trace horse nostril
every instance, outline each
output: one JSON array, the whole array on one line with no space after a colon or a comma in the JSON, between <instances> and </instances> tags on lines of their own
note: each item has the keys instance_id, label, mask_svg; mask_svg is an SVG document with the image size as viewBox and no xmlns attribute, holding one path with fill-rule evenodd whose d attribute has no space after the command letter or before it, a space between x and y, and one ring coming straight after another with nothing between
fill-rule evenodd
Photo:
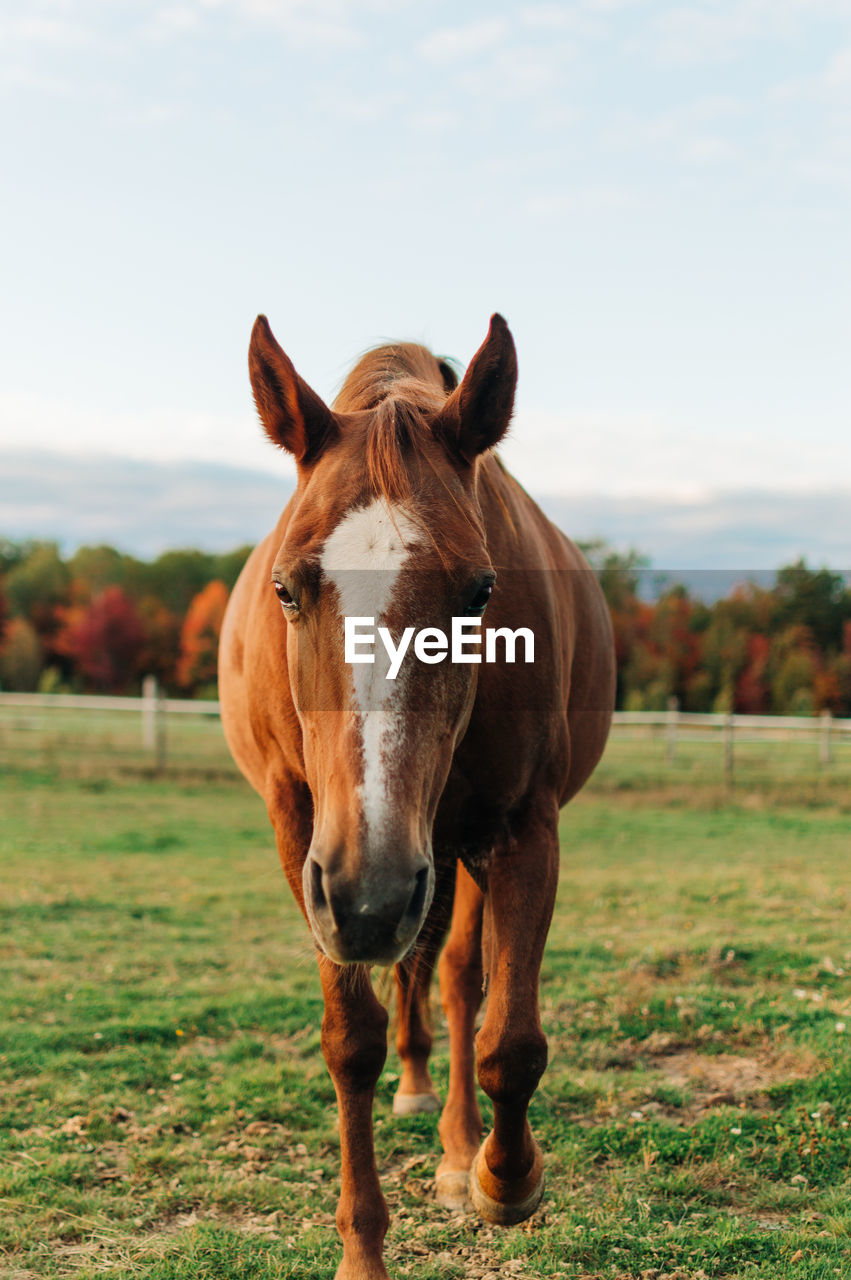
<instances>
[{"instance_id":1,"label":"horse nostril","mask_svg":"<svg viewBox=\"0 0 851 1280\"><path fill-rule=\"evenodd\" d=\"M316 859L311 859L310 878L311 897L313 909L316 911L320 910L327 905L327 901L323 886L323 870Z\"/></svg>"},{"instance_id":2,"label":"horse nostril","mask_svg":"<svg viewBox=\"0 0 851 1280\"><path fill-rule=\"evenodd\" d=\"M414 890L405 913L406 917L417 921L422 913L426 898L428 887L428 869L423 867L416 875L416 882Z\"/></svg>"}]
</instances>

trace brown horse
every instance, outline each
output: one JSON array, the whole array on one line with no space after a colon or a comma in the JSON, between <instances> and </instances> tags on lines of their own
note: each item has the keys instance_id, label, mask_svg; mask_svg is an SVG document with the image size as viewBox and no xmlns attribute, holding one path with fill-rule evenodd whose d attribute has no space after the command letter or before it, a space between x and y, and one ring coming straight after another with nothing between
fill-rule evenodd
<instances>
[{"instance_id":1,"label":"brown horse","mask_svg":"<svg viewBox=\"0 0 851 1280\"><path fill-rule=\"evenodd\" d=\"M375 1165L372 1129L373 1093L386 1056L387 1014L373 992L368 966L395 964L400 1012L397 1042L403 1070L393 1109L401 1113L438 1107L429 1072L428 986L444 935L450 930L438 971L452 1054L448 1095L439 1126L444 1153L436 1177L439 1200L457 1206L471 1203L488 1222L516 1223L534 1212L543 1191L542 1155L527 1122L527 1106L546 1065L547 1049L539 1018L536 988L558 880L558 809L584 785L602 753L610 721L615 681L609 616L596 580L577 549L546 519L491 451L508 429L518 366L506 322L497 314L459 386L451 366L416 344L396 344L369 352L351 371L331 409L306 385L260 316L251 335L249 362L254 397L267 434L298 461L298 486L273 532L254 550L234 590L221 638L220 685L224 726L235 760L267 805L285 874L314 935L324 998L322 1049L338 1096L343 1184L336 1218L344 1249L336 1280L387 1280L381 1249L389 1220ZM475 623L485 610L497 637L488 663L475 643ZM493 1129L483 1143L475 1077L493 1104ZM468 637L452 659L441 641L461 619ZM521 661L520 628L534 634L534 661ZM487 1006L474 1046L475 1021L484 992Z\"/></svg>"}]
</instances>

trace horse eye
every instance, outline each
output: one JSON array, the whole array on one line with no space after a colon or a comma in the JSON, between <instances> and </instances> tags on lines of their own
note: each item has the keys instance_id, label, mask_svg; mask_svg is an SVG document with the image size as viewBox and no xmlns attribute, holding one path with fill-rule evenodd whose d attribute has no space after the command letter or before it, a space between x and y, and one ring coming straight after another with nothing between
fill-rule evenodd
<instances>
[{"instance_id":1,"label":"horse eye","mask_svg":"<svg viewBox=\"0 0 851 1280\"><path fill-rule=\"evenodd\" d=\"M474 615L483 614L493 591L493 581L486 581L480 585L475 594L470 601L468 607L468 613Z\"/></svg>"},{"instance_id":2,"label":"horse eye","mask_svg":"<svg viewBox=\"0 0 851 1280\"><path fill-rule=\"evenodd\" d=\"M295 601L288 589L280 582L274 582L274 588L279 601L285 609L295 608Z\"/></svg>"}]
</instances>

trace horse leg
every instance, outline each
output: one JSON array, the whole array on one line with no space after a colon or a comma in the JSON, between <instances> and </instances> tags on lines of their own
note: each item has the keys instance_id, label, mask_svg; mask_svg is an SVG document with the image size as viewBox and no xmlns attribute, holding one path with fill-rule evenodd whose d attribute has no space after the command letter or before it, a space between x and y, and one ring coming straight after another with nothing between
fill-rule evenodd
<instances>
[{"instance_id":1,"label":"horse leg","mask_svg":"<svg viewBox=\"0 0 851 1280\"><path fill-rule=\"evenodd\" d=\"M359 966L341 967L320 957L320 973L325 1003L321 1040L323 1053L337 1094L341 1150L341 1193L335 1220L343 1243L343 1257L334 1280L390 1280L382 1259L383 1240L389 1223L387 1206L380 1188L374 1153L372 1112L375 1087L386 1057L387 1014L373 993L367 968Z\"/></svg>"},{"instance_id":2,"label":"horse leg","mask_svg":"<svg viewBox=\"0 0 851 1280\"><path fill-rule=\"evenodd\" d=\"M434 964L433 957L415 953L396 966L396 980L398 1004L398 1020L396 1044L402 1067L400 1082L393 1100L393 1113L400 1116L438 1111L441 1103L428 1070L428 1059L433 1045L428 1004L430 983Z\"/></svg>"},{"instance_id":3,"label":"horse leg","mask_svg":"<svg viewBox=\"0 0 851 1280\"><path fill-rule=\"evenodd\" d=\"M528 1105L547 1063L547 1045L539 1019L538 988L541 961L554 903L558 876L558 808L554 797L536 797L512 828L510 840L495 850L489 867L485 903L487 1005L484 1020L476 1041L479 1084L494 1104L493 1128L476 1155L470 1174L470 1194L475 1208L486 1221L505 1225L523 1220L533 1213L543 1194L544 1180L541 1150L533 1137L527 1119Z\"/></svg>"},{"instance_id":4,"label":"horse leg","mask_svg":"<svg viewBox=\"0 0 851 1280\"><path fill-rule=\"evenodd\" d=\"M440 1119L439 1128L444 1154L436 1173L436 1189L438 1202L449 1208L463 1208L469 1205L469 1171L480 1144L483 1126L475 1088L474 1030L476 1017L482 1000L482 893L459 861L457 869L455 900L451 929L439 966L441 996L449 1031L450 1053L450 1071L447 1101Z\"/></svg>"},{"instance_id":5,"label":"horse leg","mask_svg":"<svg viewBox=\"0 0 851 1280\"><path fill-rule=\"evenodd\" d=\"M401 1079L393 1102L394 1115L407 1115L440 1110L440 1101L427 1067L433 1041L429 1008L429 993L433 971L452 908L455 876L454 861L448 867L439 861L436 870L435 897L414 950L396 966L398 1022L396 1044L402 1067Z\"/></svg>"}]
</instances>

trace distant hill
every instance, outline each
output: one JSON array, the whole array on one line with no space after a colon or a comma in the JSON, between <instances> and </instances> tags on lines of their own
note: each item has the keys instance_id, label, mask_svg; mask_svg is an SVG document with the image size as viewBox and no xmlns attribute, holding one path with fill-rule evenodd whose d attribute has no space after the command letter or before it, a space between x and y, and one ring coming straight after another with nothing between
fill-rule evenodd
<instances>
[{"instance_id":1,"label":"distant hill","mask_svg":"<svg viewBox=\"0 0 851 1280\"><path fill-rule=\"evenodd\" d=\"M222 550L258 540L270 529L293 489L292 477L281 459L281 474L204 462L159 463L107 456L0 450L0 534L17 539L29 537L57 539L67 553L80 545L106 543L145 558L175 546ZM817 493L730 491L690 501L668 498L550 495L534 494L544 509L572 538L602 538L618 549L638 548L653 566L645 575L648 593L656 594L658 577L685 581L696 594L709 600L725 594L736 581L757 575L770 583L774 568L803 556L811 564L826 564L837 571L851 570L851 489Z\"/></svg>"}]
</instances>

